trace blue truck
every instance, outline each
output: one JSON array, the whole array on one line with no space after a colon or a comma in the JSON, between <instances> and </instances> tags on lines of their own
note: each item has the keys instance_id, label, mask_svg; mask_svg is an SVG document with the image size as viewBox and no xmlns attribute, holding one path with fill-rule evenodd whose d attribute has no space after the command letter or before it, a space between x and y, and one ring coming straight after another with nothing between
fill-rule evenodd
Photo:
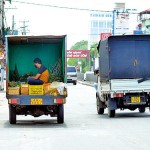
<instances>
[{"instance_id":1,"label":"blue truck","mask_svg":"<svg viewBox=\"0 0 150 150\"><path fill-rule=\"evenodd\" d=\"M106 39L99 42L98 49L100 57L99 58L99 68L97 74L98 76L96 97L97 109L98 114L103 114L105 109L108 108L108 117L115 117L116 112L117 108L122 110L127 109L134 111L134 110L138 109L140 113L145 113L145 108L150 107L150 35L121 35L119 36L111 36Z\"/></svg>"},{"instance_id":2,"label":"blue truck","mask_svg":"<svg viewBox=\"0 0 150 150\"><path fill-rule=\"evenodd\" d=\"M67 82L66 63L66 35L55 36L51 35L45 35L43 36L6 36L6 53L7 57L6 78L6 96L8 100L9 110L9 120L10 124L16 124L17 120L17 115L31 115L35 117L38 117L42 115L49 115L52 117L57 117L57 123L64 123L64 105L66 101L67 94L63 95L59 95L41 94L42 95L36 94L20 94L20 91L15 94L15 91L10 94L9 87L9 83L13 81L12 75L13 75L18 72L20 76L27 73L31 72L35 75L37 71L33 64L33 60L38 57L42 60L43 64L49 69L51 78L51 73L55 73L55 75L61 75L61 82L65 83ZM13 71L15 67L17 72ZM12 70L13 72L14 74L12 74ZM17 86L16 89L17 91Z\"/></svg>"}]
</instances>

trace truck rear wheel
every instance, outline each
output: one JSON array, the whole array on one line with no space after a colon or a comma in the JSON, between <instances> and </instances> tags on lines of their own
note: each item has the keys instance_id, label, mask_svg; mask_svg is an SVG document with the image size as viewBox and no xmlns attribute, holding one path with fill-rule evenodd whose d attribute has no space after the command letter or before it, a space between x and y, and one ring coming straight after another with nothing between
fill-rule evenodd
<instances>
[{"instance_id":1,"label":"truck rear wheel","mask_svg":"<svg viewBox=\"0 0 150 150\"><path fill-rule=\"evenodd\" d=\"M60 124L64 123L64 108L63 104L59 105L58 106L57 119L57 123L61 123Z\"/></svg>"},{"instance_id":2,"label":"truck rear wheel","mask_svg":"<svg viewBox=\"0 0 150 150\"><path fill-rule=\"evenodd\" d=\"M101 102L98 96L96 98L97 111L98 114L104 114L104 108L101 108L100 102L101 104Z\"/></svg>"},{"instance_id":3,"label":"truck rear wheel","mask_svg":"<svg viewBox=\"0 0 150 150\"><path fill-rule=\"evenodd\" d=\"M139 110L140 113L144 113L145 111L145 107L140 107Z\"/></svg>"},{"instance_id":4,"label":"truck rear wheel","mask_svg":"<svg viewBox=\"0 0 150 150\"><path fill-rule=\"evenodd\" d=\"M9 120L10 124L16 124L16 107L15 107L10 104L9 105Z\"/></svg>"},{"instance_id":5,"label":"truck rear wheel","mask_svg":"<svg viewBox=\"0 0 150 150\"><path fill-rule=\"evenodd\" d=\"M108 115L110 118L115 117L115 110L110 110L108 107Z\"/></svg>"}]
</instances>

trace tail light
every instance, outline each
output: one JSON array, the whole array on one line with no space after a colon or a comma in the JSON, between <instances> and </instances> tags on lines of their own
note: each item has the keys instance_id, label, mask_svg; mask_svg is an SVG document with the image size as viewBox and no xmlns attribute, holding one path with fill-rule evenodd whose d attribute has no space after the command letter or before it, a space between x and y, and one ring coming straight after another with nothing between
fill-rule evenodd
<instances>
[{"instance_id":1,"label":"tail light","mask_svg":"<svg viewBox=\"0 0 150 150\"><path fill-rule=\"evenodd\" d=\"M66 99L60 98L56 98L58 99L54 99L54 103L57 104L64 104L66 101Z\"/></svg>"},{"instance_id":2,"label":"tail light","mask_svg":"<svg viewBox=\"0 0 150 150\"><path fill-rule=\"evenodd\" d=\"M11 99L9 99L9 104L19 104L19 99L15 98Z\"/></svg>"},{"instance_id":3,"label":"tail light","mask_svg":"<svg viewBox=\"0 0 150 150\"><path fill-rule=\"evenodd\" d=\"M114 93L113 96L115 98L120 98L124 96L124 94L122 93Z\"/></svg>"}]
</instances>

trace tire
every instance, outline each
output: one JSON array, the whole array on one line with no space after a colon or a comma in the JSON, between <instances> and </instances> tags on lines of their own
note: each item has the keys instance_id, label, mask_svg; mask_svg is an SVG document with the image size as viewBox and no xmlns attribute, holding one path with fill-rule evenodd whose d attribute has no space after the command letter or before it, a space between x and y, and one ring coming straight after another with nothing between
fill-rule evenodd
<instances>
[{"instance_id":1,"label":"tire","mask_svg":"<svg viewBox=\"0 0 150 150\"><path fill-rule=\"evenodd\" d=\"M115 110L110 110L108 107L108 116L111 118L115 117Z\"/></svg>"},{"instance_id":2,"label":"tire","mask_svg":"<svg viewBox=\"0 0 150 150\"><path fill-rule=\"evenodd\" d=\"M77 81L76 81L72 83L75 85L77 85Z\"/></svg>"},{"instance_id":3,"label":"tire","mask_svg":"<svg viewBox=\"0 0 150 150\"><path fill-rule=\"evenodd\" d=\"M59 105L58 106L57 119L57 123L61 124L64 123L64 108L63 104Z\"/></svg>"},{"instance_id":4,"label":"tire","mask_svg":"<svg viewBox=\"0 0 150 150\"><path fill-rule=\"evenodd\" d=\"M140 107L139 110L140 113L144 113L145 111L145 107Z\"/></svg>"},{"instance_id":5,"label":"tire","mask_svg":"<svg viewBox=\"0 0 150 150\"><path fill-rule=\"evenodd\" d=\"M9 105L9 120L10 124L16 124L16 107L15 107L10 104Z\"/></svg>"},{"instance_id":6,"label":"tire","mask_svg":"<svg viewBox=\"0 0 150 150\"><path fill-rule=\"evenodd\" d=\"M99 98L97 96L96 99L97 111L98 114L104 114L104 108L102 108L100 107L100 103L101 103Z\"/></svg>"}]
</instances>

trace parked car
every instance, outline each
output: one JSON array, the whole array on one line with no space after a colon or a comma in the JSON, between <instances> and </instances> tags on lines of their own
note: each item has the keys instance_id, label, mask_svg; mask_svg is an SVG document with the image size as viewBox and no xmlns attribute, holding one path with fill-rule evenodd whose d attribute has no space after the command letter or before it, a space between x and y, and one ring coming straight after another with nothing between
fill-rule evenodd
<instances>
[{"instance_id":1,"label":"parked car","mask_svg":"<svg viewBox=\"0 0 150 150\"><path fill-rule=\"evenodd\" d=\"M67 83L73 83L75 86L77 83L77 71L75 66L68 66L67 69Z\"/></svg>"}]
</instances>

